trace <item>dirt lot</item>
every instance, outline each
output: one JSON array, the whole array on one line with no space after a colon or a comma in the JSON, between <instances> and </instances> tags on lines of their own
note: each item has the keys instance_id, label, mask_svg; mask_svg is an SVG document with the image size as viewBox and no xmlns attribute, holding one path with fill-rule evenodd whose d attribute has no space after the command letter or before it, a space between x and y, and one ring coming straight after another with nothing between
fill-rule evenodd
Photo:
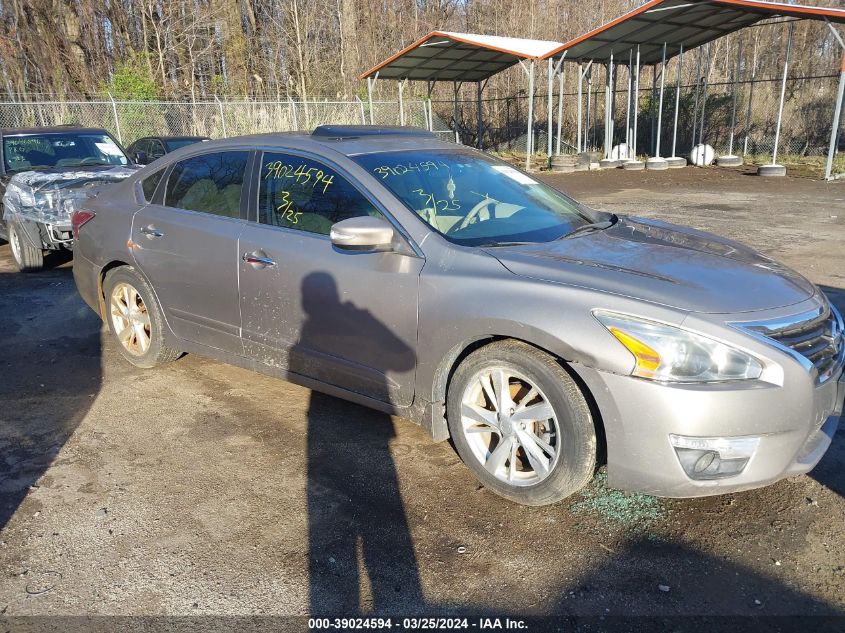
<instances>
[{"instance_id":1,"label":"dirt lot","mask_svg":"<svg viewBox=\"0 0 845 633\"><path fill-rule=\"evenodd\" d=\"M845 431L814 473L757 491L697 500L663 500L605 490L600 474L590 489L554 507L525 508L506 503L481 489L447 443L432 444L417 426L259 375L191 355L161 369L142 371L122 361L94 315L77 296L69 267L26 277L13 272L7 244L0 247L0 589L0 630L16 630L27 624L11 616L104 614L151 615L359 613L560 615L562 624L602 628L621 615L845 615ZM822 284L841 309L845 304L845 185L800 179L765 180L736 171L689 170L649 174L620 171L557 176L551 180L596 207L685 223L749 243ZM696 630L683 620L667 620L675 630ZM657 630L654 621L639 621L643 630ZM801 622L804 631L824 624Z\"/></svg>"}]
</instances>

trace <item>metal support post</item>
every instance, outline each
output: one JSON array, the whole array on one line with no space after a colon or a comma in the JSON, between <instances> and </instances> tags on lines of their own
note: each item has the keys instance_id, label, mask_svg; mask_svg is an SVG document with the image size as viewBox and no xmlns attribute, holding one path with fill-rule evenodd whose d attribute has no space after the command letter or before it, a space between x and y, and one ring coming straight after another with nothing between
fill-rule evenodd
<instances>
[{"instance_id":1,"label":"metal support post","mask_svg":"<svg viewBox=\"0 0 845 633\"><path fill-rule=\"evenodd\" d=\"M832 168L834 156L837 149L843 104L843 98L845 95L845 43L834 28L828 21L828 25L836 37L843 51L840 72L840 77L832 124L830 142L825 170L825 179L832 179Z\"/></svg>"},{"instance_id":2,"label":"metal support post","mask_svg":"<svg viewBox=\"0 0 845 633\"><path fill-rule=\"evenodd\" d=\"M403 94L404 88L407 81L406 79L398 81L398 97L399 113L400 125L405 126L405 116Z\"/></svg>"},{"instance_id":3,"label":"metal support post","mask_svg":"<svg viewBox=\"0 0 845 633\"><path fill-rule=\"evenodd\" d=\"M587 93L586 110L584 135L585 137L585 152L588 148L592 148L591 136L592 102L592 67L590 67L588 76L587 77Z\"/></svg>"},{"instance_id":4,"label":"metal support post","mask_svg":"<svg viewBox=\"0 0 845 633\"><path fill-rule=\"evenodd\" d=\"M459 116L458 97L461 83L454 81L453 84L453 122L456 140L457 143L461 143L460 139L459 126L458 120Z\"/></svg>"},{"instance_id":5,"label":"metal support post","mask_svg":"<svg viewBox=\"0 0 845 633\"><path fill-rule=\"evenodd\" d=\"M361 123L362 125L366 124L366 117L365 110L363 102L358 95L355 95L357 102L358 100L361 119Z\"/></svg>"},{"instance_id":6,"label":"metal support post","mask_svg":"<svg viewBox=\"0 0 845 633\"><path fill-rule=\"evenodd\" d=\"M676 151L677 145L677 136L679 116L680 101L680 97L682 77L683 49L683 44L681 44L679 54L677 66L677 77L676 92L673 131L672 153L672 157L677 157Z\"/></svg>"},{"instance_id":7,"label":"metal support post","mask_svg":"<svg viewBox=\"0 0 845 633\"><path fill-rule=\"evenodd\" d=\"M704 139L703 135L705 123L705 118L707 97L707 93L709 85L709 74L711 70L712 62L712 50L711 52L712 43L707 45L707 60L703 83L702 98L699 137L699 143L703 143Z\"/></svg>"},{"instance_id":8,"label":"metal support post","mask_svg":"<svg viewBox=\"0 0 845 633\"><path fill-rule=\"evenodd\" d=\"M561 155L561 150L562 120L563 120L564 108L565 69L565 66L562 66L558 75L559 82L558 99L558 108L556 136L556 155Z\"/></svg>"},{"instance_id":9,"label":"metal support post","mask_svg":"<svg viewBox=\"0 0 845 633\"><path fill-rule=\"evenodd\" d=\"M607 66L606 77L605 114L605 159L611 159L613 138L612 103L613 97L612 93L613 79L613 54L611 51L610 59Z\"/></svg>"},{"instance_id":10,"label":"metal support post","mask_svg":"<svg viewBox=\"0 0 845 633\"><path fill-rule=\"evenodd\" d=\"M483 86L480 80L477 84L477 149L483 149L483 124L482 101L482 96Z\"/></svg>"},{"instance_id":11,"label":"metal support post","mask_svg":"<svg viewBox=\"0 0 845 633\"><path fill-rule=\"evenodd\" d=\"M697 60L696 81L694 102L693 113L692 146L694 148L696 144L696 138L698 126L698 120L699 102L701 82L701 74L702 70L701 66L702 58L702 49L700 46L697 52Z\"/></svg>"},{"instance_id":12,"label":"metal support post","mask_svg":"<svg viewBox=\"0 0 845 633\"><path fill-rule=\"evenodd\" d=\"M752 108L756 75L757 55L757 41L755 40L754 50L751 71L747 109L746 115L744 144L743 155L748 155L750 133L752 118Z\"/></svg>"},{"instance_id":13,"label":"metal support post","mask_svg":"<svg viewBox=\"0 0 845 633\"><path fill-rule=\"evenodd\" d=\"M108 95L112 105L112 109L115 125L116 132L118 140L121 144L123 143L121 130L120 123L116 106L116 103L111 93L109 91ZM225 137L225 130L224 135ZM216 100L216 94L215 97Z\"/></svg>"},{"instance_id":14,"label":"metal support post","mask_svg":"<svg viewBox=\"0 0 845 633\"><path fill-rule=\"evenodd\" d=\"M551 57L547 61L547 157L551 157L553 145L553 119L552 115L554 84L553 80L554 74L553 61Z\"/></svg>"},{"instance_id":15,"label":"metal support post","mask_svg":"<svg viewBox=\"0 0 845 633\"><path fill-rule=\"evenodd\" d=\"M534 77L535 63L532 59L528 65L528 104L527 127L526 150L526 170L530 170L531 162L531 155L533 151L533 143L534 89Z\"/></svg>"},{"instance_id":16,"label":"metal support post","mask_svg":"<svg viewBox=\"0 0 845 633\"><path fill-rule=\"evenodd\" d=\"M369 116L369 121L372 126L374 123L373 92L378 76L378 72L376 72L375 76L367 78L368 86L368 94Z\"/></svg>"},{"instance_id":17,"label":"metal support post","mask_svg":"<svg viewBox=\"0 0 845 633\"><path fill-rule=\"evenodd\" d=\"M728 153L731 157L733 154L735 133L736 115L738 96L738 91L737 87L738 79L741 70L742 54L742 43L740 39L737 44L737 60L736 67L733 79L732 92L732 107L729 142L729 149Z\"/></svg>"},{"instance_id":18,"label":"metal support post","mask_svg":"<svg viewBox=\"0 0 845 633\"><path fill-rule=\"evenodd\" d=\"M633 139L632 137L633 151L632 158L636 161L638 146L638 118L640 67L640 49L638 44L637 48L636 59L636 70L634 82L633 109Z\"/></svg>"},{"instance_id":19,"label":"metal support post","mask_svg":"<svg viewBox=\"0 0 845 633\"><path fill-rule=\"evenodd\" d=\"M625 136L626 154L626 159L630 160L632 158L631 151L631 138L632 134L631 121L632 94L633 80L632 66L633 62L633 48L629 52L628 77L626 115L626 132Z\"/></svg>"},{"instance_id":20,"label":"metal support post","mask_svg":"<svg viewBox=\"0 0 845 633\"><path fill-rule=\"evenodd\" d=\"M652 157L656 155L655 151L656 129L656 119L655 102L657 94L657 65L653 64L651 68L652 70L652 90L649 110L650 120L650 145L649 150Z\"/></svg>"},{"instance_id":21,"label":"metal support post","mask_svg":"<svg viewBox=\"0 0 845 633\"><path fill-rule=\"evenodd\" d=\"M297 131L298 129L297 111L295 103L292 98L288 97L288 101L290 106L292 117L292 131Z\"/></svg>"},{"instance_id":22,"label":"metal support post","mask_svg":"<svg viewBox=\"0 0 845 633\"><path fill-rule=\"evenodd\" d=\"M667 46L664 42L662 57L660 79L660 92L658 109L657 130L656 145L655 156L659 158L661 155L661 140L662 126L663 104L665 84L666 56Z\"/></svg>"},{"instance_id":23,"label":"metal support post","mask_svg":"<svg viewBox=\"0 0 845 633\"><path fill-rule=\"evenodd\" d=\"M771 165L776 165L783 111L785 99L786 86L788 74L788 68L794 29L794 22L789 22L788 31L781 88L779 105L774 145Z\"/></svg>"}]
</instances>

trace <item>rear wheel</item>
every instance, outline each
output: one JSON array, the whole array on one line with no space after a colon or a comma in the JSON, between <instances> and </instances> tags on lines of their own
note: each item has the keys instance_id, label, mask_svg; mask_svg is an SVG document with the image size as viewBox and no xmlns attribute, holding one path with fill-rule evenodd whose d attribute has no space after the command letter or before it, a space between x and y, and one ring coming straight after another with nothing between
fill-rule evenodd
<instances>
[{"instance_id":1,"label":"rear wheel","mask_svg":"<svg viewBox=\"0 0 845 633\"><path fill-rule=\"evenodd\" d=\"M149 368L172 361L180 355L179 351L169 347L165 343L163 335L163 318L151 287L132 267L125 266L114 269L107 274L104 284L104 292L109 328L122 355L130 362L138 367Z\"/></svg>"},{"instance_id":2,"label":"rear wheel","mask_svg":"<svg viewBox=\"0 0 845 633\"><path fill-rule=\"evenodd\" d=\"M556 502L574 493L589 482L595 470L596 436L588 405L578 386L554 358L524 343L516 341L504 341L491 344L470 354L457 369L450 384L447 405L449 430L459 455L486 487L503 497L527 505L543 505Z\"/></svg>"},{"instance_id":3,"label":"rear wheel","mask_svg":"<svg viewBox=\"0 0 845 633\"><path fill-rule=\"evenodd\" d=\"M28 240L21 227L15 222L8 223L8 234L11 251L14 261L20 272L36 272L44 269L44 258L42 249L36 248L29 244Z\"/></svg>"}]
</instances>

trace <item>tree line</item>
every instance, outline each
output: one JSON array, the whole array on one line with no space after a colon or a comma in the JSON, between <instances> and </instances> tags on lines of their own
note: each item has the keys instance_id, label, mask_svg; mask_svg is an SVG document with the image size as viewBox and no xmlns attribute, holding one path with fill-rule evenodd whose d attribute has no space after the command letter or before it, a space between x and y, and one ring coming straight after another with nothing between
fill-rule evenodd
<instances>
[{"instance_id":1,"label":"tree line","mask_svg":"<svg viewBox=\"0 0 845 633\"><path fill-rule=\"evenodd\" d=\"M349 99L365 94L359 74L434 29L567 41L645 2L638 0L5 0L0 3L0 99L86 98L111 92L116 98L201 100L209 97L283 99ZM735 68L734 50L741 39L745 53L744 75L777 76L784 53L783 24L749 29L714 43L710 81L728 80ZM824 24L803 22L796 24L793 72L807 75L832 73L839 69L840 48ZM492 79L487 95L513 95L526 87L518 67ZM395 83L380 82L379 91L393 99ZM685 80L691 80L696 72L693 64L686 64ZM843 0L823 0L819 5L842 6ZM451 86L440 88L450 95Z\"/></svg>"}]
</instances>

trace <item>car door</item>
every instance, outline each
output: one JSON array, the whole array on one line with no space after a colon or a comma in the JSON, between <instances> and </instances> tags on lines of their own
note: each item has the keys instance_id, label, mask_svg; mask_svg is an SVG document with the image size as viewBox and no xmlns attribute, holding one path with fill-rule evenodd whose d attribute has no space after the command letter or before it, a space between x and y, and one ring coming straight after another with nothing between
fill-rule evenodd
<instances>
[{"instance_id":1,"label":"car door","mask_svg":"<svg viewBox=\"0 0 845 633\"><path fill-rule=\"evenodd\" d=\"M152 202L135 213L133 220L131 239L136 263L153 285L170 326L177 337L229 352L242 353L238 288L238 237L245 223L242 217L242 194L244 179L252 154L247 149L203 153L177 162L169 170L163 187L159 187Z\"/></svg>"},{"instance_id":2,"label":"car door","mask_svg":"<svg viewBox=\"0 0 845 633\"><path fill-rule=\"evenodd\" d=\"M409 247L407 255L394 252L350 252L334 248L329 238L330 226L339 220L364 215L384 216L371 199L337 169L308 157L267 151L256 161L257 185L257 221L245 225L240 238L240 290L243 340L247 355L271 365L384 402L407 406L412 400L416 358L418 283L424 260Z\"/></svg>"}]
</instances>

